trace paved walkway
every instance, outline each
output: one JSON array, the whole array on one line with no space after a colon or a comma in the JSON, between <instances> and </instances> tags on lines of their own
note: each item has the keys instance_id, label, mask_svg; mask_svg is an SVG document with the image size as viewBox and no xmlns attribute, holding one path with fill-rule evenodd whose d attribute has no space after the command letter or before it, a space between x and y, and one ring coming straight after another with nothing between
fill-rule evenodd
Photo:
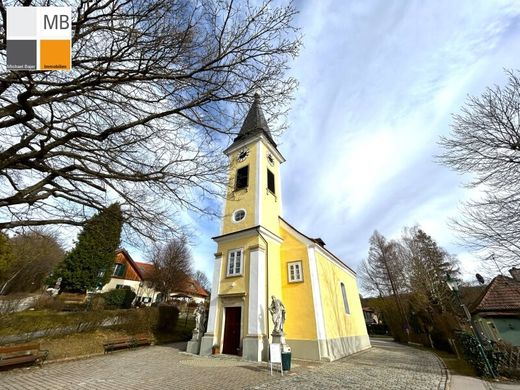
<instances>
[{"instance_id":1,"label":"paved walkway","mask_svg":"<svg viewBox=\"0 0 520 390\"><path fill-rule=\"evenodd\" d=\"M335 389L444 389L446 381L445 371L436 356L430 353L388 342L374 341L374 348L331 363L296 362L297 367L282 378L279 373L270 377L267 365L246 362L231 358L197 357L180 352L184 345L157 346L122 352L69 362L48 364L41 369L36 367L0 372L0 389L18 390L35 389L93 389L97 390L128 389L227 389L254 388Z\"/></svg>"},{"instance_id":2,"label":"paved walkway","mask_svg":"<svg viewBox=\"0 0 520 390\"><path fill-rule=\"evenodd\" d=\"M436 356L430 353L388 341L370 340L374 348L331 363L323 364L316 368L308 370L300 375L290 376L273 383L265 384L253 388L285 389L289 388L298 389L378 389L401 390L446 389L447 376L443 366Z\"/></svg>"}]
</instances>

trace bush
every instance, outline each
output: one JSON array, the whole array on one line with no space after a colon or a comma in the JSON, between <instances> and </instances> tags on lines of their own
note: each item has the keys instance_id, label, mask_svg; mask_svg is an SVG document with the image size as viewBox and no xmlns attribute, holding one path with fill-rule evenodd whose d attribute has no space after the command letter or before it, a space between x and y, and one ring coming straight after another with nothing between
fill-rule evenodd
<instances>
[{"instance_id":1,"label":"bush","mask_svg":"<svg viewBox=\"0 0 520 390\"><path fill-rule=\"evenodd\" d=\"M157 324L157 330L161 332L170 333L174 332L179 316L179 309L175 306L162 304L158 306L159 312L159 316Z\"/></svg>"},{"instance_id":2,"label":"bush","mask_svg":"<svg viewBox=\"0 0 520 390\"><path fill-rule=\"evenodd\" d=\"M110 308L116 308L129 309L136 296L136 295L132 290L123 288L124 289L118 289L112 290L102 294L103 299L106 306Z\"/></svg>"}]
</instances>

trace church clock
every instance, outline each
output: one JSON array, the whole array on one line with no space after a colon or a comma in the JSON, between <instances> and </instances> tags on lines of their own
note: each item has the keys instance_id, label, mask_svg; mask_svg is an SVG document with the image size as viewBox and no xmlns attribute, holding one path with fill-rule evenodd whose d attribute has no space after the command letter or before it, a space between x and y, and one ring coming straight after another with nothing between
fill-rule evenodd
<instances>
[{"instance_id":1,"label":"church clock","mask_svg":"<svg viewBox=\"0 0 520 390\"><path fill-rule=\"evenodd\" d=\"M274 166L274 158L272 154L270 153L268 153L267 158L268 161L271 166Z\"/></svg>"},{"instance_id":2,"label":"church clock","mask_svg":"<svg viewBox=\"0 0 520 390\"><path fill-rule=\"evenodd\" d=\"M244 161L248 156L249 154L249 150L246 148L244 148L240 150L237 157L237 161L240 162Z\"/></svg>"}]
</instances>

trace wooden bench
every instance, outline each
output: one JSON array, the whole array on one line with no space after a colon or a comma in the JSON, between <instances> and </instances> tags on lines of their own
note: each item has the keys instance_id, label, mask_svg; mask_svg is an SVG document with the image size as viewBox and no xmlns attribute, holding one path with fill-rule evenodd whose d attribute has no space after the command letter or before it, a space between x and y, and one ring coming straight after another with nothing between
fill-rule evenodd
<instances>
[{"instance_id":1,"label":"wooden bench","mask_svg":"<svg viewBox=\"0 0 520 390\"><path fill-rule=\"evenodd\" d=\"M81 309L84 304L86 300L86 294L68 293L63 293L59 295L59 298L63 304L63 311L75 311Z\"/></svg>"},{"instance_id":2,"label":"wooden bench","mask_svg":"<svg viewBox=\"0 0 520 390\"><path fill-rule=\"evenodd\" d=\"M33 344L28 344L0 347L0 367L4 367L17 365L27 363L32 363L37 362L41 367L46 359L49 351L40 349L40 344L35 343Z\"/></svg>"},{"instance_id":3,"label":"wooden bench","mask_svg":"<svg viewBox=\"0 0 520 390\"><path fill-rule=\"evenodd\" d=\"M116 350L128 348L136 348L142 346L151 345L153 340L146 335L137 335L123 338L115 339L104 342L103 347L104 345L104 352L107 353Z\"/></svg>"}]
</instances>

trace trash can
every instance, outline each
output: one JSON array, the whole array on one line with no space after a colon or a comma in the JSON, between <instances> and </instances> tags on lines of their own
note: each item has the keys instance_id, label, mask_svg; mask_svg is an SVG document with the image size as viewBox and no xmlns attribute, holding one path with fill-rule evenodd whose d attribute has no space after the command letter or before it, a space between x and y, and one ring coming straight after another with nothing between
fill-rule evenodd
<instances>
[{"instance_id":1,"label":"trash can","mask_svg":"<svg viewBox=\"0 0 520 390\"><path fill-rule=\"evenodd\" d=\"M282 369L285 371L290 371L291 365L291 357L292 353L290 352L282 352L282 358L281 356L282 364Z\"/></svg>"}]
</instances>

